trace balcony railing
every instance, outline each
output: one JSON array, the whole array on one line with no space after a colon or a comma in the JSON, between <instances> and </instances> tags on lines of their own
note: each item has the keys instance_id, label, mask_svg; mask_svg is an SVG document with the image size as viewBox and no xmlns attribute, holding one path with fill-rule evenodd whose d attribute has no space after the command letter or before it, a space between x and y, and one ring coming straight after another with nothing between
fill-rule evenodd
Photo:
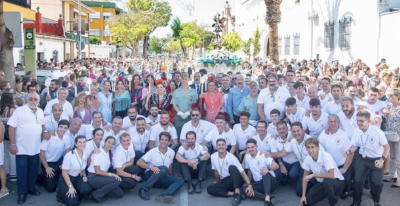
<instances>
[{"instance_id":1,"label":"balcony railing","mask_svg":"<svg viewBox=\"0 0 400 206\"><path fill-rule=\"evenodd\" d=\"M27 8L29 8L30 10L31 6L31 0L4 0L7 2L20 6Z\"/></svg>"}]
</instances>

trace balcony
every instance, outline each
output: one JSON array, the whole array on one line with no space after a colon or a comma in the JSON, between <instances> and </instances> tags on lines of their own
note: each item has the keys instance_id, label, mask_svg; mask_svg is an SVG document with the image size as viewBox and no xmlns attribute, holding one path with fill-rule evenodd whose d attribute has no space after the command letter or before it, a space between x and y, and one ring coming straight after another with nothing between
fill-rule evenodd
<instances>
[{"instance_id":1,"label":"balcony","mask_svg":"<svg viewBox=\"0 0 400 206\"><path fill-rule=\"evenodd\" d=\"M30 10L31 6L31 0L5 0L5 1L13 4L16 5L27 8L29 8Z\"/></svg>"}]
</instances>

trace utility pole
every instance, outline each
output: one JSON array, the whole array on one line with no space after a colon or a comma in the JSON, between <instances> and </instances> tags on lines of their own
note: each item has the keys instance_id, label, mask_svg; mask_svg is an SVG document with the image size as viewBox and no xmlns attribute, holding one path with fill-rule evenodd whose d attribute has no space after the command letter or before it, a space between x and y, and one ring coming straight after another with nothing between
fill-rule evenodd
<instances>
[{"instance_id":1,"label":"utility pole","mask_svg":"<svg viewBox=\"0 0 400 206\"><path fill-rule=\"evenodd\" d=\"M79 0L78 5L79 14L78 19L78 59L81 60L81 0Z\"/></svg>"}]
</instances>

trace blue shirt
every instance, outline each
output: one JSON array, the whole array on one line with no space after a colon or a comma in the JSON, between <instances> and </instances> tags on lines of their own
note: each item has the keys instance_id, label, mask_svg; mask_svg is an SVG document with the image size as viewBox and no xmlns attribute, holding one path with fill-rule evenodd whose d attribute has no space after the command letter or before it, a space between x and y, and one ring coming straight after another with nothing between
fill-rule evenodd
<instances>
[{"instance_id":1,"label":"blue shirt","mask_svg":"<svg viewBox=\"0 0 400 206\"><path fill-rule=\"evenodd\" d=\"M243 97L243 98L238 108L239 111L245 111L250 113L250 120L254 120L258 121L259 120L259 116L257 110L257 104L258 94L254 101L252 99L250 95L247 96Z\"/></svg>"},{"instance_id":2,"label":"blue shirt","mask_svg":"<svg viewBox=\"0 0 400 206\"><path fill-rule=\"evenodd\" d=\"M228 96L227 111L230 117L230 119L234 119L233 115L239 116L240 111L238 109L239 106L243 97L249 95L249 90L248 86L245 86L241 92L238 88L239 87L231 88Z\"/></svg>"}]
</instances>

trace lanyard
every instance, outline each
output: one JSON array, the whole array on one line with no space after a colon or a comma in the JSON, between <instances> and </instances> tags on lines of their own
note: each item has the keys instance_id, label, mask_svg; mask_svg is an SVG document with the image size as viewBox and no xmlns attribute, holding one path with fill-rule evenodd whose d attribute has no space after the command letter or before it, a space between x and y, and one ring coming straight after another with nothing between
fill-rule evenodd
<instances>
[{"instance_id":1,"label":"lanyard","mask_svg":"<svg viewBox=\"0 0 400 206\"><path fill-rule=\"evenodd\" d=\"M220 177L221 175L220 179L222 179L223 172L222 174L224 163L227 155L227 153L223 159L222 164L219 163L222 161L218 160L218 161L220 168Z\"/></svg>"},{"instance_id":2,"label":"lanyard","mask_svg":"<svg viewBox=\"0 0 400 206\"><path fill-rule=\"evenodd\" d=\"M94 138L93 141L93 143L92 141L94 148L94 149L98 149L98 148L94 142Z\"/></svg>"},{"instance_id":3,"label":"lanyard","mask_svg":"<svg viewBox=\"0 0 400 206\"><path fill-rule=\"evenodd\" d=\"M287 139L284 140L284 141L280 138L282 137L279 137L280 141L277 141L282 144L283 150L285 147L285 145L287 141Z\"/></svg>"},{"instance_id":4,"label":"lanyard","mask_svg":"<svg viewBox=\"0 0 400 206\"><path fill-rule=\"evenodd\" d=\"M79 157L77 150L75 150L76 157L79 165L80 165L80 172L82 172L83 162L84 164L83 158L82 161L79 161L80 158Z\"/></svg>"},{"instance_id":5,"label":"lanyard","mask_svg":"<svg viewBox=\"0 0 400 206\"><path fill-rule=\"evenodd\" d=\"M34 115L36 120L36 124L39 124L37 116L37 113L32 111L31 111L33 115Z\"/></svg>"},{"instance_id":6,"label":"lanyard","mask_svg":"<svg viewBox=\"0 0 400 206\"><path fill-rule=\"evenodd\" d=\"M296 146L300 154L300 158L302 158L303 154L302 152L304 147L303 148L303 144L305 140L302 140L304 141L300 144L301 150L301 152L298 146L297 147L297 143Z\"/></svg>"},{"instance_id":7,"label":"lanyard","mask_svg":"<svg viewBox=\"0 0 400 206\"><path fill-rule=\"evenodd\" d=\"M364 142L364 144L363 141L363 137L362 139L363 135L360 135L361 143L363 143L362 146L363 144L363 152L361 153L365 154L365 150L367 141L368 141L369 135L367 135L367 137Z\"/></svg>"},{"instance_id":8,"label":"lanyard","mask_svg":"<svg viewBox=\"0 0 400 206\"><path fill-rule=\"evenodd\" d=\"M141 147L140 152L144 151L142 150L143 148L143 143L145 139L145 131L143 134L143 139L142 136L138 133L140 141L140 145Z\"/></svg>"},{"instance_id":9,"label":"lanyard","mask_svg":"<svg viewBox=\"0 0 400 206\"><path fill-rule=\"evenodd\" d=\"M161 157L163 165L166 166L165 164L165 160L167 156L167 152L166 151L164 159L163 156L161 152L161 150L159 153Z\"/></svg>"},{"instance_id":10,"label":"lanyard","mask_svg":"<svg viewBox=\"0 0 400 206\"><path fill-rule=\"evenodd\" d=\"M126 159L125 163L129 162L128 161L128 159L129 151L125 151L124 151ZM127 149L129 150L129 148Z\"/></svg>"},{"instance_id":11,"label":"lanyard","mask_svg":"<svg viewBox=\"0 0 400 206\"><path fill-rule=\"evenodd\" d=\"M196 130L194 128L192 124L192 130L197 134L198 131L201 125L200 121L199 123Z\"/></svg>"}]
</instances>

